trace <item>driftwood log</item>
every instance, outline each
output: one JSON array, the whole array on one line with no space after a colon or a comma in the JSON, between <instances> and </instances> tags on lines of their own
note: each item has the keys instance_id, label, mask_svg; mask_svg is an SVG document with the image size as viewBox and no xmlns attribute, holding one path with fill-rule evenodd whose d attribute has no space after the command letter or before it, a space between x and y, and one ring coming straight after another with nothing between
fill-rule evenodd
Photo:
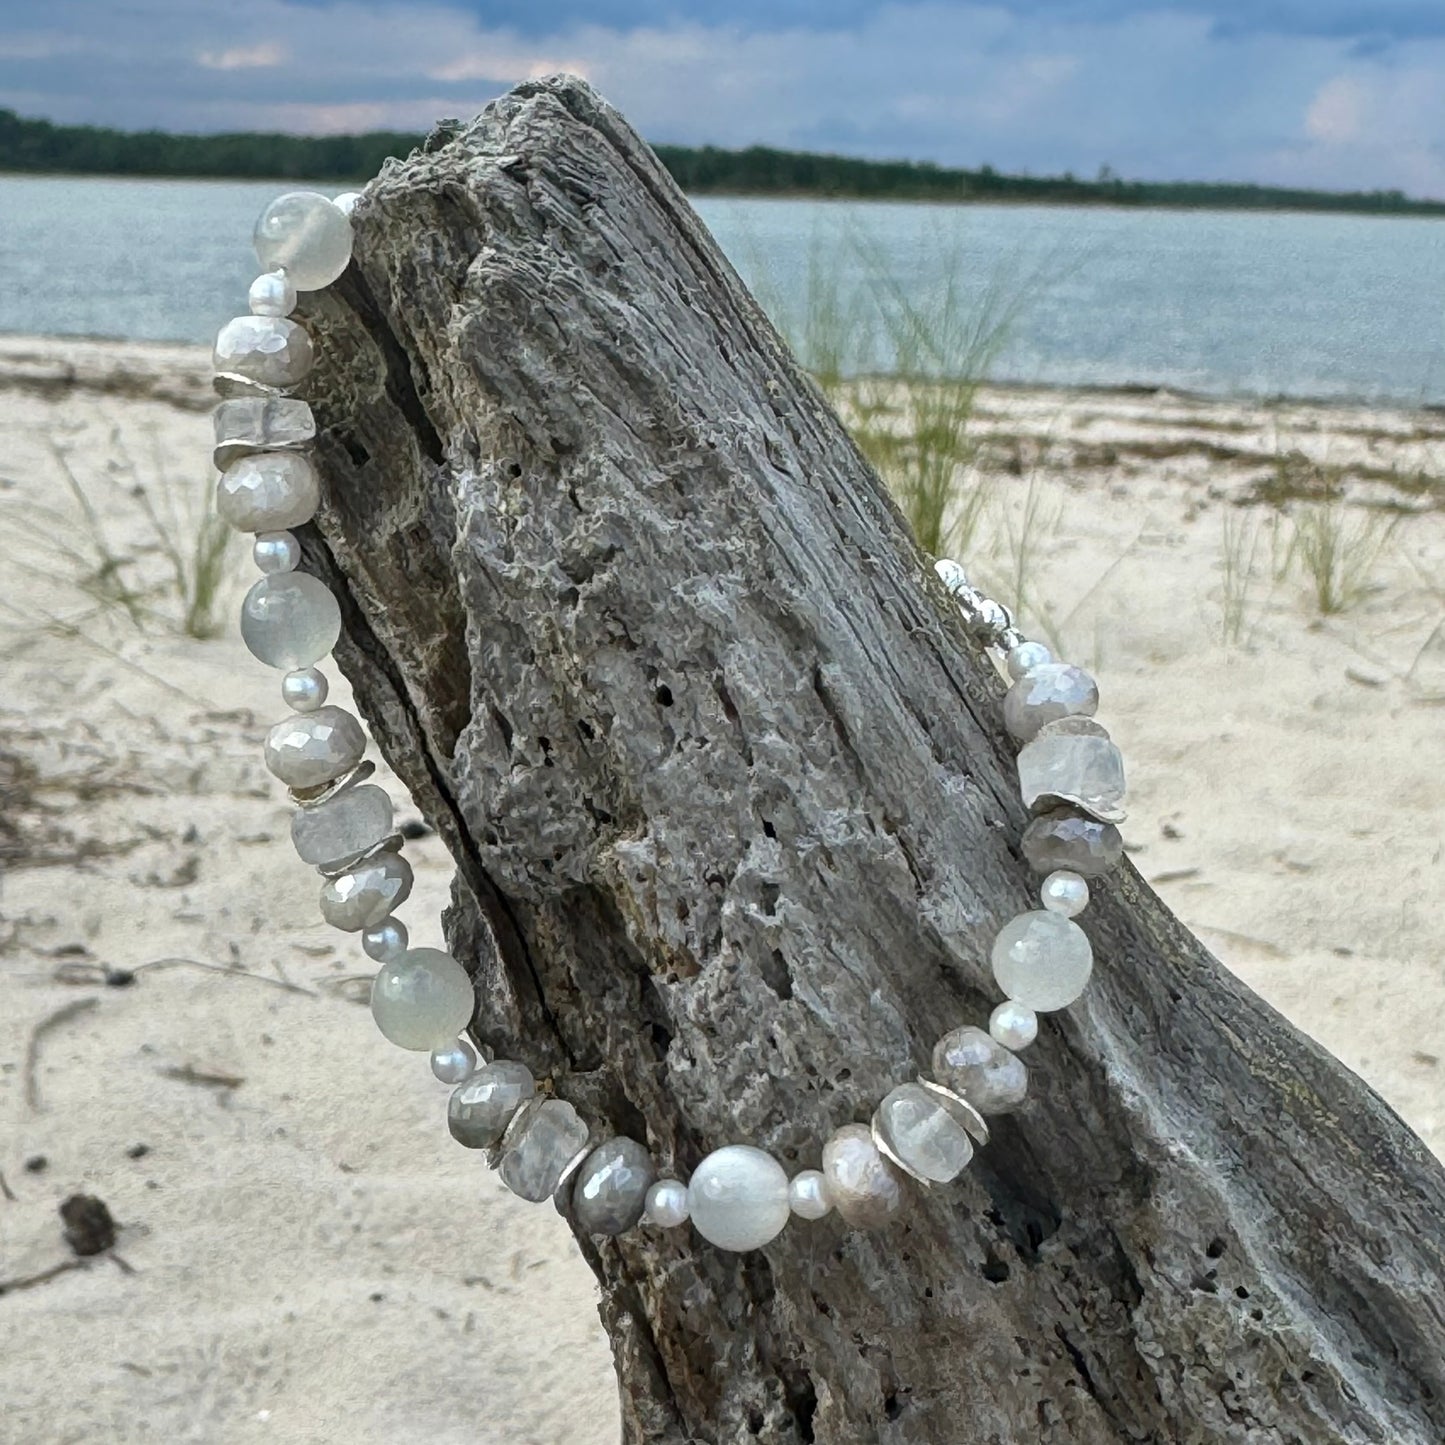
<instances>
[{"instance_id":1,"label":"driftwood log","mask_svg":"<svg viewBox=\"0 0 1445 1445\"><path fill-rule=\"evenodd\" d=\"M384 751L456 858L449 940L480 981L477 1035L504 1056L521 1057L604 1132L631 1134L683 1176L714 1146L753 1141L793 1168L817 1165L821 1142L923 1066L940 1031L987 1017L991 936L1035 895L1017 845L1024 823L995 670L971 642L887 493L644 143L586 84L530 82L384 172L356 211L356 264L307 308L321 355L314 391L326 501L306 551L344 598L343 666ZM1032 1097L956 1184L917 1197L905 1221L878 1235L796 1224L763 1252L729 1256L681 1230L578 1242L600 1283L628 1442L888 1442L1445 1441L1445 1175L1377 1096L1220 969L1127 865L1100 887L1086 920L1099 963L1083 1003L1048 1019L1029 1059Z\"/></svg>"}]
</instances>

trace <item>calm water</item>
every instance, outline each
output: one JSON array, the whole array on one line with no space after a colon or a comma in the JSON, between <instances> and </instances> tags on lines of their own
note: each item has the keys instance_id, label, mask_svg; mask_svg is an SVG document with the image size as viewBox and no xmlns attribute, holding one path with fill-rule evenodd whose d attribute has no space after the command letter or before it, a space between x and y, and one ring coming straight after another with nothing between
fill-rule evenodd
<instances>
[{"instance_id":1,"label":"calm water","mask_svg":"<svg viewBox=\"0 0 1445 1445\"><path fill-rule=\"evenodd\" d=\"M955 207L706 199L697 207L743 275L787 309L807 294L809 272L834 275L841 289L877 287L879 267L921 307L936 303L942 267L952 263L970 296L1003 295L1014 308L1010 339L993 372L1010 380L1119 385L1161 384L1209 392L1445 403L1445 220L1268 214L1102 211L1023 207ZM276 183L176 182L0 177L0 331L206 341L236 308L255 269L248 238L255 214L282 187Z\"/></svg>"}]
</instances>

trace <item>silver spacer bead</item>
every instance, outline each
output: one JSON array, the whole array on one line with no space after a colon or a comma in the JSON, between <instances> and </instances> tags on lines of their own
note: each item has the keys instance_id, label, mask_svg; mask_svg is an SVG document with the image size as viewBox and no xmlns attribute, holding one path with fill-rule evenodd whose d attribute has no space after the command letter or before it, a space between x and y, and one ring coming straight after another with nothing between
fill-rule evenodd
<instances>
[{"instance_id":1,"label":"silver spacer bead","mask_svg":"<svg viewBox=\"0 0 1445 1445\"><path fill-rule=\"evenodd\" d=\"M945 1086L921 1076L916 1081L923 1089L935 1096L980 1147L987 1145L990 1137L989 1127L983 1116L966 1098Z\"/></svg>"}]
</instances>

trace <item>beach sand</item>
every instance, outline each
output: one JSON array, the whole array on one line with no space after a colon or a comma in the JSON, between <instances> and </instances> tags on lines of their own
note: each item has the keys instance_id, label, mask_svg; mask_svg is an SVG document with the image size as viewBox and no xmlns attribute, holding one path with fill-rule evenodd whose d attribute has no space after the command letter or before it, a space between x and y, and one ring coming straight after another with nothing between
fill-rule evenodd
<instances>
[{"instance_id":1,"label":"beach sand","mask_svg":"<svg viewBox=\"0 0 1445 1445\"><path fill-rule=\"evenodd\" d=\"M591 1278L557 1214L516 1201L444 1128L445 1091L420 1058L383 1045L364 1006L368 962L352 940L320 923L316 877L292 856L283 794L261 765L260 737L281 712L273 679L245 653L230 623L250 567L238 543L220 607L225 633L206 643L177 636L164 593L129 599L145 626L76 585L96 561L65 473L69 464L119 558L121 580L166 575L143 509L201 493L209 444L207 358L195 349L0 338L0 544L7 558L0 653L0 1281L22 1280L69 1261L56 1206L78 1190L104 1199L122 1230L109 1256L0 1297L0 1437L7 1441L410 1441L608 1445L617 1438L615 1388ZM978 421L994 501L968 559L986 581L1018 571L1017 539L1028 530L1032 593L1073 660L1094 669L1131 773L1130 853L1144 874L1229 968L1381 1092L1435 1151L1445 1153L1445 966L1435 912L1444 893L1445 517L1428 476L1445 475L1445 418L1424 413L1200 401L1178 396L990 389ZM1315 618L1296 572L1276 578L1288 531L1273 503L1318 466L1351 468L1349 519L1396 518L1360 604L1337 618ZM410 845L419 883L405 913L417 942L437 944L450 867L434 836ZM1221 640L1224 519L1257 540L1239 640ZM400 819L417 815L389 775Z\"/></svg>"}]
</instances>

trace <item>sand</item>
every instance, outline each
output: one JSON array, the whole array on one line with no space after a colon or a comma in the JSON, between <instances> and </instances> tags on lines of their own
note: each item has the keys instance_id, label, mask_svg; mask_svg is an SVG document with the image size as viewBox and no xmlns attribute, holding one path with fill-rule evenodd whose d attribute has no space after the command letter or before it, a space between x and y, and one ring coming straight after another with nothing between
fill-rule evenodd
<instances>
[{"instance_id":1,"label":"sand","mask_svg":"<svg viewBox=\"0 0 1445 1445\"><path fill-rule=\"evenodd\" d=\"M60 455L86 492L125 579L164 578L167 566L131 487L139 480L156 512L202 494L209 435L205 357L191 349L0 339L0 546L7 557L0 658L0 1282L30 1277L69 1260L56 1206L77 1190L103 1198L121 1227L115 1254L0 1298L0 1440L404 1441L608 1444L617 1438L615 1391L591 1278L555 1212L516 1202L442 1124L445 1093L419 1058L383 1045L362 1005L367 963L352 941L319 923L315 879L290 853L284 800L260 764L259 737L280 712L272 678L248 657L228 623L250 566L237 546L221 606L227 632L207 643L178 636L166 592L131 599L143 625L76 585L96 564ZM1131 854L1148 878L1229 967L1381 1092L1436 1151L1445 1153L1445 977L1438 924L1445 808L1445 518L1423 474L1440 475L1445 419L1427 414L1193 400L1163 395L989 390L978 422L991 501L968 558L993 580L1017 571L1017 537L1028 530L1030 589L1074 660L1094 668L1132 773ZM1360 604L1337 618L1314 617L1297 574L1272 575L1269 500L1241 509L1232 502L1309 471L1278 460L1295 448L1318 464L1354 468L1347 518L1395 517ZM1240 638L1220 636L1224 519L1260 537ZM419 885L406 913L418 941L435 943L450 868L431 836L410 845ZM401 818L416 813L390 777Z\"/></svg>"}]
</instances>

